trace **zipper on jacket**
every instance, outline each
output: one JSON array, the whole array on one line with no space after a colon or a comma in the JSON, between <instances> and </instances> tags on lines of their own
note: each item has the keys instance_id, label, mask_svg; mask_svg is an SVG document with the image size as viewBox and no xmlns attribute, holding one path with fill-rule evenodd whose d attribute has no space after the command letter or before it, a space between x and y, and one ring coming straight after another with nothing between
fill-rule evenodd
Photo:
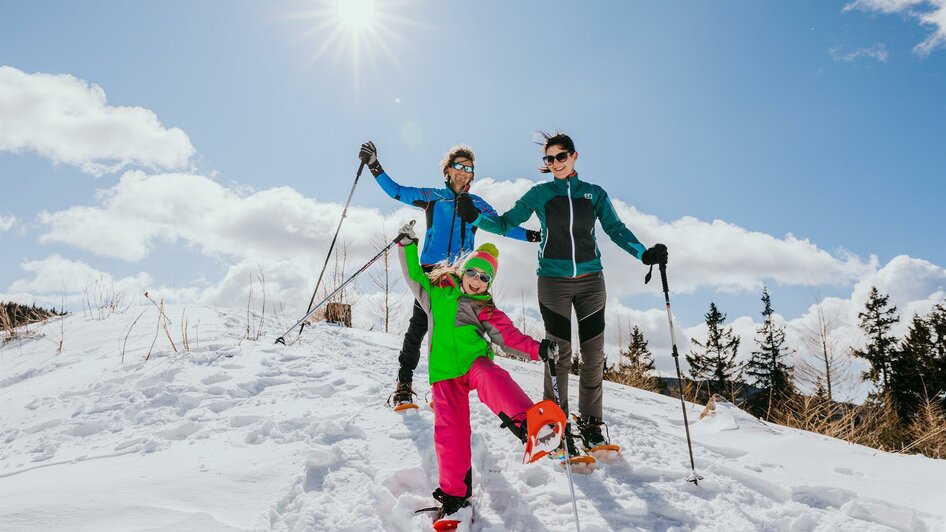
<instances>
[{"instance_id":1,"label":"zipper on jacket","mask_svg":"<svg viewBox=\"0 0 946 532\"><path fill-rule=\"evenodd\" d=\"M452 244L452 239L456 222L457 214L456 194L455 193L453 202L454 204L453 215L450 232L448 240L447 259L449 263L453 263Z\"/></svg>"},{"instance_id":2,"label":"zipper on jacket","mask_svg":"<svg viewBox=\"0 0 946 532\"><path fill-rule=\"evenodd\" d=\"M573 277L577 277L576 246L574 236L573 206L570 188L570 179L566 177L567 194L569 205L569 233L571 242L573 269Z\"/></svg>"}]
</instances>

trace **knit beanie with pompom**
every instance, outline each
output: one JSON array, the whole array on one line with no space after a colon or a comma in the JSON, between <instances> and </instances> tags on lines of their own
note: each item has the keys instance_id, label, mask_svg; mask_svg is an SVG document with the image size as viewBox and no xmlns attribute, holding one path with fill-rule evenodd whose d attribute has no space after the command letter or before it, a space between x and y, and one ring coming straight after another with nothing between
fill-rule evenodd
<instances>
[{"instance_id":1,"label":"knit beanie with pompom","mask_svg":"<svg viewBox=\"0 0 946 532\"><path fill-rule=\"evenodd\" d=\"M475 268L479 269L495 279L497 268L498 270L498 258L499 252L495 245L491 243L484 243L477 248L464 263L464 269Z\"/></svg>"}]
</instances>

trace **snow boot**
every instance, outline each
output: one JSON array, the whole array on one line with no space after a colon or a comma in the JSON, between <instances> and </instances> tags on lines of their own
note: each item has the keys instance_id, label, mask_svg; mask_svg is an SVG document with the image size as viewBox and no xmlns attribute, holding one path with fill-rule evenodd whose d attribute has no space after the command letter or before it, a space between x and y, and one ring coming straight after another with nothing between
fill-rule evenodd
<instances>
[{"instance_id":1,"label":"snow boot","mask_svg":"<svg viewBox=\"0 0 946 532\"><path fill-rule=\"evenodd\" d=\"M555 452L550 454L551 458L559 460L563 467L566 463L566 458L574 473L589 474L594 470L596 461L595 457L581 452L576 443L577 436L570 430L566 430L564 440L564 450L561 446ZM565 451L567 449L567 458Z\"/></svg>"},{"instance_id":2,"label":"snow boot","mask_svg":"<svg viewBox=\"0 0 946 532\"><path fill-rule=\"evenodd\" d=\"M578 429L580 438L586 452L598 458L613 458L620 450L620 446L611 444L607 425L599 418L590 416L582 418L575 418L576 425ZM602 426L606 432L602 433Z\"/></svg>"},{"instance_id":3,"label":"snow boot","mask_svg":"<svg viewBox=\"0 0 946 532\"><path fill-rule=\"evenodd\" d=\"M435 511L433 522L433 529L439 531L468 530L473 520L473 509L469 497L460 497L448 495L439 488L433 492L433 497L443 505L439 508L433 508L420 510L417 512L430 511Z\"/></svg>"},{"instance_id":4,"label":"snow boot","mask_svg":"<svg viewBox=\"0 0 946 532\"><path fill-rule=\"evenodd\" d=\"M419 409L418 405L414 402L413 398L416 394L413 392L411 382L397 382L397 386L395 392L391 394L388 399L387 404L392 407L396 411L402 411L410 409Z\"/></svg>"}]
</instances>

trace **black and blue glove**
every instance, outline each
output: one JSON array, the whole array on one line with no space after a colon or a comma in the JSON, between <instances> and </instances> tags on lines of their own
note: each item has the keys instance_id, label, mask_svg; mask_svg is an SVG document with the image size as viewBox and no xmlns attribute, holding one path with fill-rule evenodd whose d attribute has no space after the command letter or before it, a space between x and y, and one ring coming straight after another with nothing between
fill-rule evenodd
<instances>
[{"instance_id":1,"label":"black and blue glove","mask_svg":"<svg viewBox=\"0 0 946 532\"><path fill-rule=\"evenodd\" d=\"M377 155L377 149L371 140L362 145L359 154L359 158L369 169L376 178L384 171L379 162Z\"/></svg>"}]
</instances>

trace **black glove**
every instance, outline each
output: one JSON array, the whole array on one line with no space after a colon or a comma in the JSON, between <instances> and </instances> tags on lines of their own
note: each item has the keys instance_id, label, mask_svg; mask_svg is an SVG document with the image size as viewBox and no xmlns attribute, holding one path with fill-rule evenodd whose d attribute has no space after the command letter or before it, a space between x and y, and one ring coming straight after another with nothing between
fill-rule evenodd
<instances>
[{"instance_id":1,"label":"black glove","mask_svg":"<svg viewBox=\"0 0 946 532\"><path fill-rule=\"evenodd\" d=\"M371 140L362 145L359 154L359 158L364 164L368 166L374 177L378 177L384 171L379 162L377 156L377 149Z\"/></svg>"},{"instance_id":2,"label":"black glove","mask_svg":"<svg viewBox=\"0 0 946 532\"><path fill-rule=\"evenodd\" d=\"M658 243L645 251L640 258L644 265L667 264L668 260L668 248L664 244Z\"/></svg>"},{"instance_id":3,"label":"black glove","mask_svg":"<svg viewBox=\"0 0 946 532\"><path fill-rule=\"evenodd\" d=\"M464 222L472 224L480 214L480 210L476 208L470 195L466 193L464 193L457 196L456 201L456 211L458 215Z\"/></svg>"},{"instance_id":4,"label":"black glove","mask_svg":"<svg viewBox=\"0 0 946 532\"><path fill-rule=\"evenodd\" d=\"M548 339L543 339L540 344L539 355L540 359L544 362L552 361L553 363L557 363L559 356L559 347L557 343Z\"/></svg>"},{"instance_id":5,"label":"black glove","mask_svg":"<svg viewBox=\"0 0 946 532\"><path fill-rule=\"evenodd\" d=\"M541 232L532 230L526 230L526 238L528 242L541 242Z\"/></svg>"}]
</instances>

